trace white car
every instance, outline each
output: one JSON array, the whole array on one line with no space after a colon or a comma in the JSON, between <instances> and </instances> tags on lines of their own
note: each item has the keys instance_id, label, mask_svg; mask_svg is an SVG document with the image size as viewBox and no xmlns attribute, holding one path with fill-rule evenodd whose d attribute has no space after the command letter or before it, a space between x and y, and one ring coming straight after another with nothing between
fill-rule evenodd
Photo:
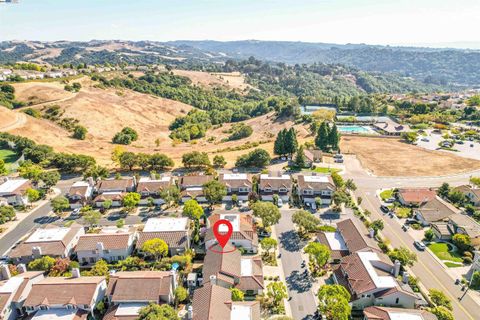
<instances>
[{"instance_id":1,"label":"white car","mask_svg":"<svg viewBox=\"0 0 480 320\"><path fill-rule=\"evenodd\" d=\"M80 208L77 208L73 210L71 214L72 215L78 215L80 212Z\"/></svg>"},{"instance_id":2,"label":"white car","mask_svg":"<svg viewBox=\"0 0 480 320\"><path fill-rule=\"evenodd\" d=\"M421 141L425 142L429 142L430 140L427 138L422 138Z\"/></svg>"},{"instance_id":3,"label":"white car","mask_svg":"<svg viewBox=\"0 0 480 320\"><path fill-rule=\"evenodd\" d=\"M282 207L283 206L283 202L282 199L278 199L277 204L278 207Z\"/></svg>"}]
</instances>

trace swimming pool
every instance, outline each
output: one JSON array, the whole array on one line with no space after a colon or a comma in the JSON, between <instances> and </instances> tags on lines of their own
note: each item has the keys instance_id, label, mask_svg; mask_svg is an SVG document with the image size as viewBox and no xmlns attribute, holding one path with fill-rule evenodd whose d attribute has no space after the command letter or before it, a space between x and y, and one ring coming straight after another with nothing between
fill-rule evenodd
<instances>
[{"instance_id":1,"label":"swimming pool","mask_svg":"<svg viewBox=\"0 0 480 320\"><path fill-rule=\"evenodd\" d=\"M342 133L353 134L375 134L375 131L368 126L348 125L339 125L341 126L337 126L338 130Z\"/></svg>"}]
</instances>

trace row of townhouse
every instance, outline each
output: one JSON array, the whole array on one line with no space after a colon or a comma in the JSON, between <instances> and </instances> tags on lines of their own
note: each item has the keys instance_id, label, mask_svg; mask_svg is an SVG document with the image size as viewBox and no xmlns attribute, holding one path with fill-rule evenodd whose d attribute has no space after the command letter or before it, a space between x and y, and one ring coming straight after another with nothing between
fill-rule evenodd
<instances>
[{"instance_id":1,"label":"row of townhouse","mask_svg":"<svg viewBox=\"0 0 480 320\"><path fill-rule=\"evenodd\" d=\"M389 319L387 318L375 318L375 315L396 314L406 317L411 314L425 314L416 309L424 304L423 299L411 289L408 284L409 274L404 272L400 281L399 278L401 266L399 262L392 263L388 257L380 251L374 239L372 230L367 230L363 224L356 219L347 219L338 223L335 232L318 232L316 241L326 245L331 251L331 264L333 271L333 281L337 284L344 286L351 295L350 304L354 313L363 312L365 319ZM428 317L424 319L435 319Z\"/></svg>"},{"instance_id":2,"label":"row of townhouse","mask_svg":"<svg viewBox=\"0 0 480 320\"><path fill-rule=\"evenodd\" d=\"M44 277L43 272L27 272L24 265L18 265L19 275L11 276L7 265L2 265L0 269L1 273L0 290L0 320L12 320L20 318L26 318L34 320L52 320L71 319L82 320L93 317L93 310L100 301L106 302L108 307L104 320L137 319L139 310L150 303L169 304L174 303L174 291L177 285L178 277L176 271L143 271L117 272L110 275L108 285L105 277L92 276L82 277L78 269L72 269L72 277Z\"/></svg>"},{"instance_id":3,"label":"row of townhouse","mask_svg":"<svg viewBox=\"0 0 480 320\"><path fill-rule=\"evenodd\" d=\"M155 205L160 205L165 202L161 197L161 191L173 185L179 185L182 203L192 199L204 204L207 200L204 194L203 186L216 178L212 175L188 175L179 177L177 181L172 176L163 176L159 178L141 177L137 183L135 177L116 179L104 179L96 182L91 179L76 182L72 185L67 194L72 209L81 207L89 203L101 208L107 200L111 201L113 207L121 207L124 195L129 192L138 192L141 196L140 205L146 205L151 197ZM331 177L327 175L318 175L312 173L297 175L297 192L303 203L314 203L319 199L324 206L331 203L335 187ZM288 202L292 194L294 184L290 175L278 173L269 173L258 176L258 193L261 201L273 201L276 196L284 202ZM254 190L254 176L246 173L223 173L218 176L218 181L226 187L227 193L223 200L227 202L232 200L234 196L241 201L247 201L250 195Z\"/></svg>"},{"instance_id":4,"label":"row of townhouse","mask_svg":"<svg viewBox=\"0 0 480 320\"><path fill-rule=\"evenodd\" d=\"M0 81L6 81L13 76L17 76L24 80L31 80L49 78L59 78L77 75L79 71L72 69L64 69L45 71L46 72L29 70L5 69L0 69Z\"/></svg>"}]
</instances>

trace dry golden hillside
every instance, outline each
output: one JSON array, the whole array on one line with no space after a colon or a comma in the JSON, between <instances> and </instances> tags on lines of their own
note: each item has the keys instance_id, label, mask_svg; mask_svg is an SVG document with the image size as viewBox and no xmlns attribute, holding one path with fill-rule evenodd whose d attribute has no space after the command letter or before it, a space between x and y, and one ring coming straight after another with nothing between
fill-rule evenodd
<instances>
[{"instance_id":1,"label":"dry golden hillside","mask_svg":"<svg viewBox=\"0 0 480 320\"><path fill-rule=\"evenodd\" d=\"M245 82L245 78L242 74L238 72L226 73L211 73L199 71L181 70L173 70L174 74L187 77L191 80L193 84L198 85L209 88L216 87L223 87L227 89L233 89L242 92L252 87Z\"/></svg>"},{"instance_id":2,"label":"dry golden hillside","mask_svg":"<svg viewBox=\"0 0 480 320\"><path fill-rule=\"evenodd\" d=\"M64 90L64 85L58 82L23 82L14 84L16 100L27 103L35 104L64 99L72 98L75 94Z\"/></svg>"}]
</instances>

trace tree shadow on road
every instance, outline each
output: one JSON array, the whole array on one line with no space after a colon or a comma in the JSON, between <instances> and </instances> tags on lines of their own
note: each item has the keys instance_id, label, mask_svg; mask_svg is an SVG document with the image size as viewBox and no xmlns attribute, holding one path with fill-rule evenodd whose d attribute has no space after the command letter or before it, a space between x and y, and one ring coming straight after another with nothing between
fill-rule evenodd
<instances>
[{"instance_id":1,"label":"tree shadow on road","mask_svg":"<svg viewBox=\"0 0 480 320\"><path fill-rule=\"evenodd\" d=\"M291 252L297 252L301 250L305 244L301 239L296 231L290 230L291 231L284 232L280 234L280 242L283 248L288 251Z\"/></svg>"},{"instance_id":2,"label":"tree shadow on road","mask_svg":"<svg viewBox=\"0 0 480 320\"><path fill-rule=\"evenodd\" d=\"M295 270L288 276L286 278L287 285L289 290L294 291L301 293L306 292L310 290L314 281L314 280L310 275L306 269L302 272L297 271L299 270Z\"/></svg>"}]
</instances>

